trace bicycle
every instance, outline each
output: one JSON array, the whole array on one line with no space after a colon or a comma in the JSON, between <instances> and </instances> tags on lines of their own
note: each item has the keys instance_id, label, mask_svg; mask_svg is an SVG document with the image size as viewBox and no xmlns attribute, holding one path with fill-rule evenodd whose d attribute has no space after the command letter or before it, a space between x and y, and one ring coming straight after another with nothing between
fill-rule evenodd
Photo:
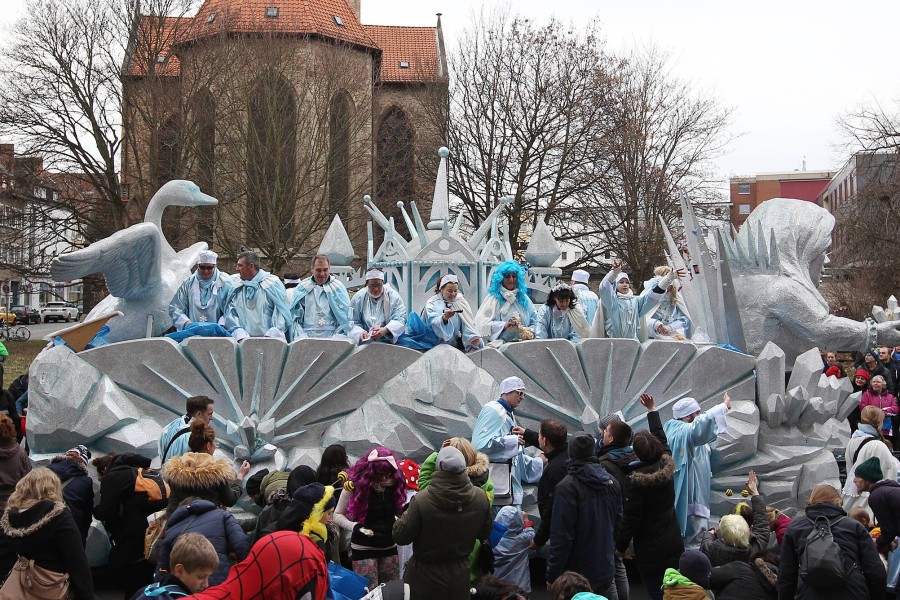
<instances>
[{"instance_id":1,"label":"bicycle","mask_svg":"<svg viewBox=\"0 0 900 600\"><path fill-rule=\"evenodd\" d=\"M31 331L25 326L11 326L3 319L0 323L0 338L9 341L26 341L30 339Z\"/></svg>"}]
</instances>

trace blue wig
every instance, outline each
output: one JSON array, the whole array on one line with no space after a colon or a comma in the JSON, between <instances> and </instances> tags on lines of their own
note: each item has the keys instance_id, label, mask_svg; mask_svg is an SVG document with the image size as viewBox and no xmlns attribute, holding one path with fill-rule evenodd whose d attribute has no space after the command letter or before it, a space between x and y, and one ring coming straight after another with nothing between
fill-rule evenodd
<instances>
[{"instance_id":1,"label":"blue wig","mask_svg":"<svg viewBox=\"0 0 900 600\"><path fill-rule=\"evenodd\" d=\"M528 297L527 293L526 278L526 271L520 264L512 260L507 260L497 266L492 274L488 293L503 302L502 286L502 282L505 276L509 273L516 273L518 290L516 298L518 303L524 306Z\"/></svg>"}]
</instances>

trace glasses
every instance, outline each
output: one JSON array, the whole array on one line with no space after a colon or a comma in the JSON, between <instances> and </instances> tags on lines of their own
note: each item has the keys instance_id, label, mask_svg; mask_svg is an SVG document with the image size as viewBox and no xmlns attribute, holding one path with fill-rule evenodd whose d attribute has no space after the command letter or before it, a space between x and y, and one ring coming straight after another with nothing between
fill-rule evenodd
<instances>
[{"instance_id":1,"label":"glasses","mask_svg":"<svg viewBox=\"0 0 900 600\"><path fill-rule=\"evenodd\" d=\"M514 390L514 393L517 393L520 397L524 397L526 392L524 391L526 390Z\"/></svg>"},{"instance_id":2,"label":"glasses","mask_svg":"<svg viewBox=\"0 0 900 600\"><path fill-rule=\"evenodd\" d=\"M216 267L213 265L198 265L198 270L206 271L210 271L215 269Z\"/></svg>"}]
</instances>

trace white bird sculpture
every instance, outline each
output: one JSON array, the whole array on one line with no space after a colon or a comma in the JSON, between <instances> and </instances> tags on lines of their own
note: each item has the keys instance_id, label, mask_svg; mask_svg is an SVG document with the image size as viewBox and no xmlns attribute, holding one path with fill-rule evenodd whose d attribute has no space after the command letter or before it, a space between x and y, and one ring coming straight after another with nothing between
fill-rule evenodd
<instances>
[{"instance_id":1,"label":"white bird sculpture","mask_svg":"<svg viewBox=\"0 0 900 600\"><path fill-rule=\"evenodd\" d=\"M216 205L219 200L201 192L194 182L183 180L174 180L166 183L154 194L147 208L144 222L122 230L83 249L56 257L51 266L51 277L56 281L67 281L98 272L103 274L110 294L95 306L85 320L109 314L117 310L124 314L109 321L110 332L105 338L110 342L142 338L148 335L157 336L173 325L167 309L178 287L190 274L200 251L208 248L204 241L176 253L165 238L161 226L162 213L167 206L199 207Z\"/></svg>"}]
</instances>

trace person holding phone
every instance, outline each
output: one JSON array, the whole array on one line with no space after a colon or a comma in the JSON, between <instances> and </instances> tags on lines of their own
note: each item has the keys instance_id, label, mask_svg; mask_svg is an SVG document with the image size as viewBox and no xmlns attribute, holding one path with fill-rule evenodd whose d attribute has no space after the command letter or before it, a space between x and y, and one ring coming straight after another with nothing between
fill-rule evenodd
<instances>
[{"instance_id":1,"label":"person holding phone","mask_svg":"<svg viewBox=\"0 0 900 600\"><path fill-rule=\"evenodd\" d=\"M468 302L459 289L458 277L451 274L443 276L439 281L436 288L436 293L425 303L425 321L442 344L449 344L457 347L467 352L471 352L483 348L483 342L476 329L473 312Z\"/></svg>"}]
</instances>

